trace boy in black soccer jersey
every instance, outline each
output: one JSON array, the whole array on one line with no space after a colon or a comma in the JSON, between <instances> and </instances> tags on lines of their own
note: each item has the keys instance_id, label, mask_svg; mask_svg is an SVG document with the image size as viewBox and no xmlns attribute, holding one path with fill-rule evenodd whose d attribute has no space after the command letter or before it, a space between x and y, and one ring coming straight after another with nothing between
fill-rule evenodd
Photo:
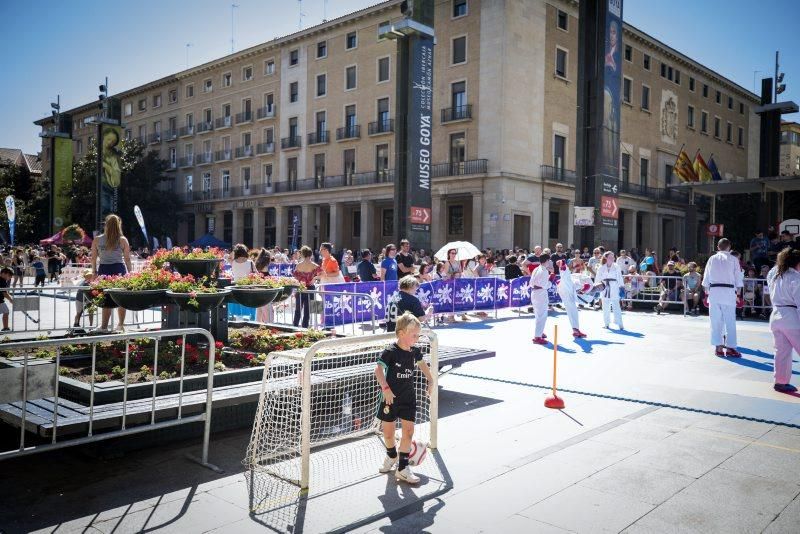
<instances>
[{"instance_id":1,"label":"boy in black soccer jersey","mask_svg":"<svg viewBox=\"0 0 800 534\"><path fill-rule=\"evenodd\" d=\"M420 284L418 280L413 276L404 276L399 283L399 298L395 301L391 302L387 305L386 320L386 332L395 332L395 320L406 312L410 312L416 317L421 320L427 320L432 313L433 309L430 305L427 310L424 310L420 301L416 296L416 292Z\"/></svg>"},{"instance_id":2,"label":"boy in black soccer jersey","mask_svg":"<svg viewBox=\"0 0 800 534\"><path fill-rule=\"evenodd\" d=\"M378 360L375 372L379 384L382 390L382 401L379 406L377 416L382 422L382 428L387 455L379 470L382 474L389 472L397 461L396 480L414 484L420 481L419 477L413 473L408 465L408 457L413 436L416 410L416 395L414 379L415 366L418 366L427 379L426 393L430 396L433 382L430 369L423 359L420 349L415 346L419 338L421 327L419 320L410 312L406 312L396 319L396 333L397 341L383 352ZM395 445L395 425L398 418L401 422L402 436L400 442L398 463L398 451Z\"/></svg>"}]
</instances>

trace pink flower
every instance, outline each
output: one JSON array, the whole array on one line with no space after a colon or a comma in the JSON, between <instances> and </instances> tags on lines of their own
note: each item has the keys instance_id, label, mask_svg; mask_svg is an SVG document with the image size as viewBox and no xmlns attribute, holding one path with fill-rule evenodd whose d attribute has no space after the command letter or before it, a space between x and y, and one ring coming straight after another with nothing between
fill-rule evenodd
<instances>
[{"instance_id":1,"label":"pink flower","mask_svg":"<svg viewBox=\"0 0 800 534\"><path fill-rule=\"evenodd\" d=\"M190 293L189 291L189 295L192 299L196 298L197 294L195 291L191 291Z\"/></svg>"}]
</instances>

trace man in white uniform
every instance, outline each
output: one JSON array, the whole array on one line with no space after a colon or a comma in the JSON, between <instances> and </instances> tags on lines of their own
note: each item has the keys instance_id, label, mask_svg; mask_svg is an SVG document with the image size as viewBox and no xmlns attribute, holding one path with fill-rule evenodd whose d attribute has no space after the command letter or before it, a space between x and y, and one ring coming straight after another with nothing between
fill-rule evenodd
<instances>
[{"instance_id":1,"label":"man in white uniform","mask_svg":"<svg viewBox=\"0 0 800 534\"><path fill-rule=\"evenodd\" d=\"M615 322L620 330L624 330L621 310L620 297L620 290L624 284L621 271L616 262L613 252L607 251L603 256L602 263L597 269L595 277L595 284L603 284L603 288L600 294L602 303L603 317L605 328L610 328L610 320L611 310L613 307Z\"/></svg>"},{"instance_id":2,"label":"man in white uniform","mask_svg":"<svg viewBox=\"0 0 800 534\"><path fill-rule=\"evenodd\" d=\"M568 316L572 329L572 335L577 338L583 338L587 335L579 330L579 321L578 310L576 304L576 288L572 276L571 269L567 266L565 261L558 261L556 264L559 270L560 276L557 287L557 290Z\"/></svg>"},{"instance_id":3,"label":"man in white uniform","mask_svg":"<svg viewBox=\"0 0 800 534\"><path fill-rule=\"evenodd\" d=\"M772 302L772 312L770 318L770 327L773 334L775 350L774 371L774 389L779 392L790 393L796 392L797 388L790 383L792 372L792 349L800 353L800 315L797 310L800 303L800 250L785 249L778 254L776 266L771 270L767 278Z\"/></svg>"},{"instance_id":4,"label":"man in white uniform","mask_svg":"<svg viewBox=\"0 0 800 534\"><path fill-rule=\"evenodd\" d=\"M550 272L552 265L548 254L542 254L539 258L540 262L539 266L532 272L530 279L531 301L535 316L535 336L533 340L534 344L546 344L546 336L544 333L545 325L548 313L548 290L550 286Z\"/></svg>"},{"instance_id":5,"label":"man in white uniform","mask_svg":"<svg viewBox=\"0 0 800 534\"><path fill-rule=\"evenodd\" d=\"M711 344L716 346L715 355L722 357L742 357L737 349L736 324L736 310L737 292L743 285L743 279L738 259L730 253L730 240L723 238L718 241L718 252L709 258L706 264L702 284L708 296L709 312L711 327Z\"/></svg>"}]
</instances>

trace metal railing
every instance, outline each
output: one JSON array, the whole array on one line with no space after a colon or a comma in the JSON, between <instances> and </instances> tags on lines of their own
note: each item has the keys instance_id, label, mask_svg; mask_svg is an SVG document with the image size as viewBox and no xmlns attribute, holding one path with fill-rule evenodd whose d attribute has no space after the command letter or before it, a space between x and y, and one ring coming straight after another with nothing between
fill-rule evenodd
<instances>
[{"instance_id":1,"label":"metal railing","mask_svg":"<svg viewBox=\"0 0 800 534\"><path fill-rule=\"evenodd\" d=\"M470 104L449 108L445 108L441 110L441 122L443 123L461 120L467 120L472 119L472 105Z\"/></svg>"},{"instance_id":2,"label":"metal railing","mask_svg":"<svg viewBox=\"0 0 800 534\"><path fill-rule=\"evenodd\" d=\"M3 344L2 349L8 351L19 351L23 353L21 379L21 398L10 398L9 402L20 402L20 423L19 448L0 452L0 460L118 437L168 427L198 422L204 422L202 453L198 463L219 472L217 467L208 463L213 393L213 376L216 350L214 339L208 331L198 327L152 332L114 334L82 338L50 339ZM89 345L91 349L90 399L88 409L88 419L81 418L88 426L88 433L82 437L58 441L59 421L59 382L62 347L75 344ZM119 429L95 433L95 371L97 363L98 344L125 341L123 396ZM128 399L130 355L130 340L154 339L152 398L149 421L128 427ZM159 343L162 339L181 337L180 378L176 417L166 420L160 417L156 422L156 407L158 376ZM195 415L183 415L184 390L184 374L186 358L186 335L204 336L208 345L208 363L204 411ZM26 446L28 406L33 399L29 399L29 388L33 388L32 395L43 394L39 399L52 399L53 406L52 417L52 434L49 443ZM29 364L34 358L28 353L43 348L55 348L52 390L41 392L48 387L29 380L29 375L46 375L47 369L42 373L35 368L44 366ZM14 371L13 367L0 369L0 373Z\"/></svg>"},{"instance_id":3,"label":"metal railing","mask_svg":"<svg viewBox=\"0 0 800 534\"><path fill-rule=\"evenodd\" d=\"M540 165L541 177L545 180L564 183L575 184L576 182L576 174L574 170L567 169L560 167L545 165Z\"/></svg>"},{"instance_id":4,"label":"metal railing","mask_svg":"<svg viewBox=\"0 0 800 534\"><path fill-rule=\"evenodd\" d=\"M203 165L212 164L214 161L213 152L208 152L206 153L201 153L196 156L196 165Z\"/></svg>"},{"instance_id":5,"label":"metal railing","mask_svg":"<svg viewBox=\"0 0 800 534\"><path fill-rule=\"evenodd\" d=\"M236 114L236 124L239 124L248 122L252 122L253 118L253 112L251 111L245 111L240 113Z\"/></svg>"},{"instance_id":6,"label":"metal railing","mask_svg":"<svg viewBox=\"0 0 800 534\"><path fill-rule=\"evenodd\" d=\"M179 158L178 162L178 166L181 167L189 167L194 165L194 155L189 155Z\"/></svg>"},{"instance_id":7,"label":"metal railing","mask_svg":"<svg viewBox=\"0 0 800 534\"><path fill-rule=\"evenodd\" d=\"M275 146L274 143L259 143L256 147L256 152L258 155L267 154L274 154L275 150Z\"/></svg>"},{"instance_id":8,"label":"metal railing","mask_svg":"<svg viewBox=\"0 0 800 534\"><path fill-rule=\"evenodd\" d=\"M301 136L292 136L290 137L286 137L281 139L281 149L298 148L301 146Z\"/></svg>"},{"instance_id":9,"label":"metal railing","mask_svg":"<svg viewBox=\"0 0 800 534\"><path fill-rule=\"evenodd\" d=\"M368 122L368 134L373 135L394 132L394 119L387 119L382 121Z\"/></svg>"},{"instance_id":10,"label":"metal railing","mask_svg":"<svg viewBox=\"0 0 800 534\"><path fill-rule=\"evenodd\" d=\"M148 135L148 142L151 144L157 144L161 142L162 138L161 133L159 132L157 133L153 133Z\"/></svg>"},{"instance_id":11,"label":"metal railing","mask_svg":"<svg viewBox=\"0 0 800 534\"><path fill-rule=\"evenodd\" d=\"M220 150L215 152L215 161L227 161L232 160L233 154L232 150L228 149Z\"/></svg>"},{"instance_id":12,"label":"metal railing","mask_svg":"<svg viewBox=\"0 0 800 534\"><path fill-rule=\"evenodd\" d=\"M353 139L360 138L360 125L351 125L348 126L337 128L336 133L337 140Z\"/></svg>"},{"instance_id":13,"label":"metal railing","mask_svg":"<svg viewBox=\"0 0 800 534\"><path fill-rule=\"evenodd\" d=\"M253 153L253 145L245 145L243 146L236 147L235 152L235 157L237 158L252 157Z\"/></svg>"},{"instance_id":14,"label":"metal railing","mask_svg":"<svg viewBox=\"0 0 800 534\"><path fill-rule=\"evenodd\" d=\"M325 130L320 130L307 134L308 145L329 143L329 131Z\"/></svg>"},{"instance_id":15,"label":"metal railing","mask_svg":"<svg viewBox=\"0 0 800 534\"><path fill-rule=\"evenodd\" d=\"M273 104L272 106L267 106L257 109L257 118L258 120L270 118L275 118L277 111L277 105Z\"/></svg>"},{"instance_id":16,"label":"metal railing","mask_svg":"<svg viewBox=\"0 0 800 534\"><path fill-rule=\"evenodd\" d=\"M167 141L173 141L177 139L178 137L178 131L176 130L167 130L164 134L164 139Z\"/></svg>"},{"instance_id":17,"label":"metal railing","mask_svg":"<svg viewBox=\"0 0 800 534\"><path fill-rule=\"evenodd\" d=\"M184 126L179 129L179 136L182 137L193 136L194 134L195 129L194 125L187 125L189 126Z\"/></svg>"},{"instance_id":18,"label":"metal railing","mask_svg":"<svg viewBox=\"0 0 800 534\"><path fill-rule=\"evenodd\" d=\"M233 119L229 114L228 116L218 117L220 118L215 119L215 129L221 129L231 127Z\"/></svg>"},{"instance_id":19,"label":"metal railing","mask_svg":"<svg viewBox=\"0 0 800 534\"><path fill-rule=\"evenodd\" d=\"M272 306L271 316L267 322L282 325L289 327L301 325L302 315L298 317L298 323L294 324L298 306L302 307L304 298L308 297L309 317L308 322L309 328L320 329L325 327L323 300L324 296L354 299L367 295L350 292L336 292L326 291L322 288L300 292L296 291L289 299ZM370 307L369 311L360 314L362 321L334 323L326 328L333 328L337 333L352 336L368 335L376 331L379 327L376 321L374 308Z\"/></svg>"},{"instance_id":20,"label":"metal railing","mask_svg":"<svg viewBox=\"0 0 800 534\"><path fill-rule=\"evenodd\" d=\"M210 121L206 122L199 122L196 127L197 129L197 133L199 134L211 132L215 129L214 128L213 121Z\"/></svg>"},{"instance_id":21,"label":"metal railing","mask_svg":"<svg viewBox=\"0 0 800 534\"><path fill-rule=\"evenodd\" d=\"M432 166L431 171L433 177L456 176L475 174L485 174L488 170L488 159L477 159L458 162L454 162L437 164Z\"/></svg>"}]
</instances>

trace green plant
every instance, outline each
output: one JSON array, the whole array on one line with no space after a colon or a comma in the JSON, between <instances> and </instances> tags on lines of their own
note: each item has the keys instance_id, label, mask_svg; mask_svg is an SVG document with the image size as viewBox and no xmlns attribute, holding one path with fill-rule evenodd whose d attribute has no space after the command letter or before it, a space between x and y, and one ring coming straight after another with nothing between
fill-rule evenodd
<instances>
[{"instance_id":1,"label":"green plant","mask_svg":"<svg viewBox=\"0 0 800 534\"><path fill-rule=\"evenodd\" d=\"M179 293L188 294L190 298L187 303L191 307L198 309L200 304L195 297L199 294L208 294L220 292L213 281L210 284L206 276L197 281L191 274L178 278L170 283L169 288L173 293Z\"/></svg>"},{"instance_id":2,"label":"green plant","mask_svg":"<svg viewBox=\"0 0 800 534\"><path fill-rule=\"evenodd\" d=\"M62 366L60 366L59 369L59 374L60 376L69 377L75 377L80 376L80 372L78 370Z\"/></svg>"},{"instance_id":3,"label":"green plant","mask_svg":"<svg viewBox=\"0 0 800 534\"><path fill-rule=\"evenodd\" d=\"M162 371L159 375L159 379L168 379L173 378L177 375L175 374L177 373L173 372Z\"/></svg>"},{"instance_id":4,"label":"green plant","mask_svg":"<svg viewBox=\"0 0 800 534\"><path fill-rule=\"evenodd\" d=\"M279 277L270 276L266 276L259 273L252 273L235 281L235 285L240 286L256 286L275 289L283 287L284 284L280 283Z\"/></svg>"},{"instance_id":5,"label":"green plant","mask_svg":"<svg viewBox=\"0 0 800 534\"><path fill-rule=\"evenodd\" d=\"M224 256L223 251L215 247L204 250L200 248L184 249L176 247L170 250L160 250L153 255L150 260L152 265L158 268L162 268L164 264L173 261L187 260L212 259L221 260Z\"/></svg>"},{"instance_id":6,"label":"green plant","mask_svg":"<svg viewBox=\"0 0 800 534\"><path fill-rule=\"evenodd\" d=\"M214 368L215 372L222 372L226 370L227 369L224 363L220 361L216 361L214 364Z\"/></svg>"},{"instance_id":7,"label":"green plant","mask_svg":"<svg viewBox=\"0 0 800 534\"><path fill-rule=\"evenodd\" d=\"M34 351L34 357L42 359L53 359L56 355L55 351L52 349L43 348L39 348Z\"/></svg>"},{"instance_id":8,"label":"green plant","mask_svg":"<svg viewBox=\"0 0 800 534\"><path fill-rule=\"evenodd\" d=\"M144 376L148 376L153 374L152 371L148 365L142 365L140 369L140 373Z\"/></svg>"},{"instance_id":9,"label":"green plant","mask_svg":"<svg viewBox=\"0 0 800 534\"><path fill-rule=\"evenodd\" d=\"M97 373L95 375L94 381L97 383L101 383L110 380L109 375L105 374Z\"/></svg>"},{"instance_id":10,"label":"green plant","mask_svg":"<svg viewBox=\"0 0 800 534\"><path fill-rule=\"evenodd\" d=\"M124 378L125 374L125 372L124 368L118 365L115 365L111 370L111 377L115 379L120 379Z\"/></svg>"},{"instance_id":11,"label":"green plant","mask_svg":"<svg viewBox=\"0 0 800 534\"><path fill-rule=\"evenodd\" d=\"M135 273L131 273L124 276L118 281L118 287L124 289L132 291L140 291L149 290L168 289L171 283L180 279L180 275L169 272L164 270L151 268Z\"/></svg>"}]
</instances>

